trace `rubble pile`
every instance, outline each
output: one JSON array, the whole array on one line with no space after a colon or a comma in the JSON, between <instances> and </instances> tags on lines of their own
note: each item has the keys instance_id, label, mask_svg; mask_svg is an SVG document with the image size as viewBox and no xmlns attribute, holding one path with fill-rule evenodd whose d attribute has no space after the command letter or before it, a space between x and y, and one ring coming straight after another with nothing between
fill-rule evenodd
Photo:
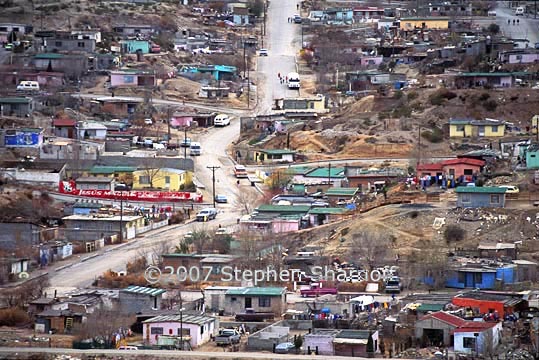
<instances>
[{"instance_id":1,"label":"rubble pile","mask_svg":"<svg viewBox=\"0 0 539 360\"><path fill-rule=\"evenodd\" d=\"M399 353L394 356L395 358L418 359L435 359L437 358L435 354L441 352L441 349L437 347L431 347L419 349L411 348Z\"/></svg>"},{"instance_id":2,"label":"rubble pile","mask_svg":"<svg viewBox=\"0 0 539 360\"><path fill-rule=\"evenodd\" d=\"M486 180L485 186L501 185L506 184L513 182L513 181L512 177L508 176L500 176L487 181Z\"/></svg>"}]
</instances>

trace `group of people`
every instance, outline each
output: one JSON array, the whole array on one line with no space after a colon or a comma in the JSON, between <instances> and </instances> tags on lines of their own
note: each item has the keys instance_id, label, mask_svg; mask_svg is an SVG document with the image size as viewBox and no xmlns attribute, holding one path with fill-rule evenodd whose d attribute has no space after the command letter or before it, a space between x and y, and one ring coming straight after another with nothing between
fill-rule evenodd
<instances>
[{"instance_id":1,"label":"group of people","mask_svg":"<svg viewBox=\"0 0 539 360\"><path fill-rule=\"evenodd\" d=\"M281 76L280 72L279 74L278 72L278 77L281 84L286 84L288 80L288 76Z\"/></svg>"},{"instance_id":2,"label":"group of people","mask_svg":"<svg viewBox=\"0 0 539 360\"><path fill-rule=\"evenodd\" d=\"M514 23L519 24L519 19L513 19L512 22L514 26L516 24ZM508 19L508 25L512 24L511 23L511 19Z\"/></svg>"}]
</instances>

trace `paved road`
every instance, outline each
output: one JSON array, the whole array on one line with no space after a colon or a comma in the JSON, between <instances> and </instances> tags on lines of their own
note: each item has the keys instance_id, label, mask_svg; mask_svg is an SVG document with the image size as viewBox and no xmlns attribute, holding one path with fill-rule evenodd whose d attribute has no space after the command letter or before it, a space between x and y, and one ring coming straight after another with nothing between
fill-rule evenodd
<instances>
[{"instance_id":1,"label":"paved road","mask_svg":"<svg viewBox=\"0 0 539 360\"><path fill-rule=\"evenodd\" d=\"M524 16L514 16L514 9L507 8L507 2L497 2L496 15L496 21L500 28L502 34L513 39L529 39L529 46L534 47L534 43L539 42L539 19L534 19L532 15ZM514 26L512 21L519 19L519 24ZM523 43L521 47L526 47ZM533 6L533 4L529 4L529 6ZM509 19L510 24L507 23Z\"/></svg>"},{"instance_id":2,"label":"paved road","mask_svg":"<svg viewBox=\"0 0 539 360\"><path fill-rule=\"evenodd\" d=\"M134 359L144 355L154 358L171 358L183 360L184 359L214 359L218 358L227 359L266 359L270 360L277 359L294 359L305 360L309 359L324 360L336 359L349 360L351 357L331 356L323 356L293 355L283 354L234 352L209 352L160 350L137 350L136 352L125 350L101 350L97 349L89 350L79 350L67 348L0 348L0 355L4 356L13 357L24 354L52 354L83 355L120 356L130 359ZM354 359L367 359L360 357L354 357Z\"/></svg>"},{"instance_id":3,"label":"paved road","mask_svg":"<svg viewBox=\"0 0 539 360\"><path fill-rule=\"evenodd\" d=\"M278 2L271 1L267 11L268 17L266 26L267 32L267 39L266 41L269 54L267 57L259 57L258 66L258 76L265 78L265 85L260 87L261 94L259 96L260 102L256 113L263 114L270 113L274 98L295 97L300 93L296 90L288 90L285 84L281 84L278 77L279 72L283 77L290 72L296 72L296 64L295 57L301 47L301 41L300 37L301 25L288 22L288 18L297 13L296 7L298 3L294 0L283 0Z\"/></svg>"}]
</instances>

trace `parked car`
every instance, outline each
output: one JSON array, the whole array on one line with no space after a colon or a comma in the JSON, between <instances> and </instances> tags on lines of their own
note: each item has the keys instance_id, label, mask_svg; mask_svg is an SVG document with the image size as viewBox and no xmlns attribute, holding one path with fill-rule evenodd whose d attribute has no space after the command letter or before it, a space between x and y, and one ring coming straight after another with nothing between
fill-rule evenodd
<instances>
[{"instance_id":1,"label":"parked car","mask_svg":"<svg viewBox=\"0 0 539 360\"><path fill-rule=\"evenodd\" d=\"M236 344L240 342L241 336L241 335L237 330L233 329L223 329L219 331L219 335L217 335L215 339L216 345L225 345Z\"/></svg>"},{"instance_id":2,"label":"parked car","mask_svg":"<svg viewBox=\"0 0 539 360\"><path fill-rule=\"evenodd\" d=\"M130 191L130 187L123 183L117 183L114 188L114 191Z\"/></svg>"},{"instance_id":3,"label":"parked car","mask_svg":"<svg viewBox=\"0 0 539 360\"><path fill-rule=\"evenodd\" d=\"M138 350L138 347L136 346L127 346L123 345L119 347L118 346L118 350Z\"/></svg>"},{"instance_id":4,"label":"parked car","mask_svg":"<svg viewBox=\"0 0 539 360\"><path fill-rule=\"evenodd\" d=\"M153 123L152 119L150 118L146 118L148 119L144 119L144 123L147 125L152 125Z\"/></svg>"},{"instance_id":5,"label":"parked car","mask_svg":"<svg viewBox=\"0 0 539 360\"><path fill-rule=\"evenodd\" d=\"M227 203L228 201L226 195L219 194L215 196L215 201L218 203Z\"/></svg>"},{"instance_id":6,"label":"parked car","mask_svg":"<svg viewBox=\"0 0 539 360\"><path fill-rule=\"evenodd\" d=\"M224 114L218 114L214 119L214 126L226 126L230 125L230 118L228 115Z\"/></svg>"},{"instance_id":7,"label":"parked car","mask_svg":"<svg viewBox=\"0 0 539 360\"><path fill-rule=\"evenodd\" d=\"M268 56L268 50L263 48L259 50L259 56Z\"/></svg>"},{"instance_id":8,"label":"parked car","mask_svg":"<svg viewBox=\"0 0 539 360\"><path fill-rule=\"evenodd\" d=\"M205 222L216 218L217 212L215 208L204 208L206 209L202 209L196 216L196 220L199 221Z\"/></svg>"},{"instance_id":9,"label":"parked car","mask_svg":"<svg viewBox=\"0 0 539 360\"><path fill-rule=\"evenodd\" d=\"M184 139L180 142L180 146L183 147L190 147L191 143L191 139L190 138L186 138Z\"/></svg>"},{"instance_id":10,"label":"parked car","mask_svg":"<svg viewBox=\"0 0 539 360\"><path fill-rule=\"evenodd\" d=\"M290 342L284 342L286 343L281 343L275 346L275 353L282 354L287 354L295 351L296 348L294 344Z\"/></svg>"},{"instance_id":11,"label":"parked car","mask_svg":"<svg viewBox=\"0 0 539 360\"><path fill-rule=\"evenodd\" d=\"M517 186L511 185L500 185L499 188L504 188L506 189L506 193L512 194L519 193L519 188Z\"/></svg>"}]
</instances>

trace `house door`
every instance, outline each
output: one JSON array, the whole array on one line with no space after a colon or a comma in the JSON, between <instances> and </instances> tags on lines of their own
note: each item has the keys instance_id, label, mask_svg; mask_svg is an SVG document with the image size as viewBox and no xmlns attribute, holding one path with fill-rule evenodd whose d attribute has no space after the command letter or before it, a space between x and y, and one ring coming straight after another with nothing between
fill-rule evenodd
<instances>
[{"instance_id":1,"label":"house door","mask_svg":"<svg viewBox=\"0 0 539 360\"><path fill-rule=\"evenodd\" d=\"M485 126L479 126L478 129L478 135L481 136L485 136Z\"/></svg>"},{"instance_id":2,"label":"house door","mask_svg":"<svg viewBox=\"0 0 539 360\"><path fill-rule=\"evenodd\" d=\"M245 308L252 308L252 298L248 297L246 297L245 300Z\"/></svg>"},{"instance_id":3,"label":"house door","mask_svg":"<svg viewBox=\"0 0 539 360\"><path fill-rule=\"evenodd\" d=\"M465 282L465 286L466 288L470 288L475 287L474 280L474 278L473 273L466 273Z\"/></svg>"},{"instance_id":4,"label":"house door","mask_svg":"<svg viewBox=\"0 0 539 360\"><path fill-rule=\"evenodd\" d=\"M211 295L211 308L214 310L218 310L219 308L219 295Z\"/></svg>"}]
</instances>

